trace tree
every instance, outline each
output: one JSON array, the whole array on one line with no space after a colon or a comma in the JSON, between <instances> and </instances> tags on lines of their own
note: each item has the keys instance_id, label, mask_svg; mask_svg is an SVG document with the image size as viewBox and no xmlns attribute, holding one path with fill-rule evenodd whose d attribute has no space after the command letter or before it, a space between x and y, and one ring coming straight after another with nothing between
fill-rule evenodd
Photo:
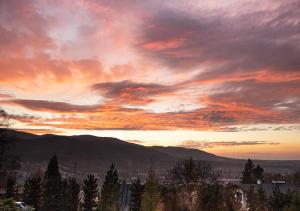
<instances>
[{"instance_id":1,"label":"tree","mask_svg":"<svg viewBox=\"0 0 300 211\"><path fill-rule=\"evenodd\" d=\"M269 210L268 205L268 199L266 193L262 187L259 187L257 190L257 195L259 203L258 204L258 211L267 211Z\"/></svg>"},{"instance_id":2,"label":"tree","mask_svg":"<svg viewBox=\"0 0 300 211\"><path fill-rule=\"evenodd\" d=\"M247 206L249 211L256 211L258 210L259 202L258 195L256 191L252 185L246 190L246 200Z\"/></svg>"},{"instance_id":3,"label":"tree","mask_svg":"<svg viewBox=\"0 0 300 211\"><path fill-rule=\"evenodd\" d=\"M200 188L198 192L198 209L196 210L203 211L211 211L224 210L224 191L223 186L222 186L217 183L213 183L215 184L203 184Z\"/></svg>"},{"instance_id":4,"label":"tree","mask_svg":"<svg viewBox=\"0 0 300 211\"><path fill-rule=\"evenodd\" d=\"M66 178L65 178L61 180L60 187L60 193L59 191L60 197L58 202L57 202L59 205L60 210L65 210L65 211L69 210L70 205L69 192L69 187L68 182Z\"/></svg>"},{"instance_id":5,"label":"tree","mask_svg":"<svg viewBox=\"0 0 300 211\"><path fill-rule=\"evenodd\" d=\"M131 193L130 202L130 211L140 211L141 205L142 196L144 187L143 186L141 183L140 179L133 180L130 188Z\"/></svg>"},{"instance_id":6,"label":"tree","mask_svg":"<svg viewBox=\"0 0 300 211\"><path fill-rule=\"evenodd\" d=\"M209 162L203 161L196 161L191 158L177 162L170 172L170 184L174 185L176 190L176 195L182 195L178 197L175 197L184 202L184 209L193 209L194 206L196 206L194 202L195 202L194 197L195 193L200 185L207 183L214 183L217 177L217 175L213 170Z\"/></svg>"},{"instance_id":7,"label":"tree","mask_svg":"<svg viewBox=\"0 0 300 211\"><path fill-rule=\"evenodd\" d=\"M69 199L68 205L69 203L68 211L77 211L78 209L79 203L79 199L80 185L77 183L76 178L72 178L72 177L68 179L68 201Z\"/></svg>"},{"instance_id":8,"label":"tree","mask_svg":"<svg viewBox=\"0 0 300 211\"><path fill-rule=\"evenodd\" d=\"M8 198L14 198L16 196L17 190L16 178L12 176L9 176L7 179L6 184L6 188L5 197Z\"/></svg>"},{"instance_id":9,"label":"tree","mask_svg":"<svg viewBox=\"0 0 300 211\"><path fill-rule=\"evenodd\" d=\"M152 165L151 165L149 169L148 176L145 185L144 193L142 195L141 210L144 211L155 211L157 207L158 203L160 199L159 187L159 183L156 175Z\"/></svg>"},{"instance_id":10,"label":"tree","mask_svg":"<svg viewBox=\"0 0 300 211\"><path fill-rule=\"evenodd\" d=\"M259 165L258 164L254 170L254 175L256 180L262 180L263 179L263 175L264 169Z\"/></svg>"},{"instance_id":11,"label":"tree","mask_svg":"<svg viewBox=\"0 0 300 211\"><path fill-rule=\"evenodd\" d=\"M284 210L285 211L299 211L300 209L300 197L299 192L294 192L293 195L290 205L285 207Z\"/></svg>"},{"instance_id":12,"label":"tree","mask_svg":"<svg viewBox=\"0 0 300 211\"><path fill-rule=\"evenodd\" d=\"M23 200L26 204L30 205L35 208L36 211L39 211L41 208L41 202L42 190L41 186L42 182L42 178L41 177L37 175L32 175L34 176L28 177L26 179L24 185L24 196Z\"/></svg>"},{"instance_id":13,"label":"tree","mask_svg":"<svg viewBox=\"0 0 300 211\"><path fill-rule=\"evenodd\" d=\"M247 184L252 184L256 182L255 179L253 172L254 173L255 166L250 158L249 158L245 165L242 177L242 183Z\"/></svg>"},{"instance_id":14,"label":"tree","mask_svg":"<svg viewBox=\"0 0 300 211\"><path fill-rule=\"evenodd\" d=\"M115 164L111 164L110 169L107 171L104 182L102 186L101 193L101 198L99 206L99 210L104 211L117 211L119 208L119 201L120 187L120 183L117 170L114 165Z\"/></svg>"},{"instance_id":15,"label":"tree","mask_svg":"<svg viewBox=\"0 0 300 211\"><path fill-rule=\"evenodd\" d=\"M3 188L6 181L6 177L15 176L15 171L19 168L20 168L19 158L16 156L11 154L10 151L10 145L11 141L8 141L7 132L6 128L10 127L9 126L9 116L5 111L0 109L0 189L2 189Z\"/></svg>"},{"instance_id":16,"label":"tree","mask_svg":"<svg viewBox=\"0 0 300 211\"><path fill-rule=\"evenodd\" d=\"M84 195L84 201L83 208L84 206L84 211L92 211L96 204L95 200L98 194L98 190L97 179L93 176L95 175L88 175L86 179L85 178L83 187Z\"/></svg>"},{"instance_id":17,"label":"tree","mask_svg":"<svg viewBox=\"0 0 300 211\"><path fill-rule=\"evenodd\" d=\"M286 196L280 189L279 186L277 186L273 189L273 193L270 197L270 207L272 211L282 211L284 207L289 206L289 202L288 204Z\"/></svg>"},{"instance_id":18,"label":"tree","mask_svg":"<svg viewBox=\"0 0 300 211\"><path fill-rule=\"evenodd\" d=\"M43 184L44 188L43 195L43 199L42 210L45 211L61 211L60 207L60 203L61 197L60 199L61 193L60 194L61 187L60 189L61 183L61 178L57 161L57 157L54 155L49 162L47 170L46 170Z\"/></svg>"}]
</instances>

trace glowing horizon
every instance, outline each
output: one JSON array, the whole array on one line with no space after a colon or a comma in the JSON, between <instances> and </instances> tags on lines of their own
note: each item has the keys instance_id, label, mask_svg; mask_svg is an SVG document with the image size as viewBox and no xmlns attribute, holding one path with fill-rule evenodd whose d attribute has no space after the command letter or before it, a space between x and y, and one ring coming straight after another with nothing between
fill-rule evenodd
<instances>
[{"instance_id":1,"label":"glowing horizon","mask_svg":"<svg viewBox=\"0 0 300 211\"><path fill-rule=\"evenodd\" d=\"M38 134L50 133L67 135L82 134L90 134L100 136L110 136L145 145L181 146L201 149L222 156L239 158L270 159L300 159L300 4L295 0L280 1L274 2L270 0L241 2L236 0L224 1L195 1L183 2L178 0L122 1L88 0L75 1L67 0L60 1L34 0L19 1L14 0L0 2L0 107L8 113L12 122L11 128Z\"/></svg>"}]
</instances>

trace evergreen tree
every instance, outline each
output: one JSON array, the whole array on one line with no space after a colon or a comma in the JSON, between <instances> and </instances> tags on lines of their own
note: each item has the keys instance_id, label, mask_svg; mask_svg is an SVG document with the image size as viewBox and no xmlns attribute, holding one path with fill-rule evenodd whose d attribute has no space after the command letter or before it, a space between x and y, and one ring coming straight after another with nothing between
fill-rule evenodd
<instances>
[{"instance_id":1,"label":"evergreen tree","mask_svg":"<svg viewBox=\"0 0 300 211\"><path fill-rule=\"evenodd\" d=\"M144 211L155 211L159 202L160 198L159 187L159 183L156 175L152 165L151 165L149 169L148 176L145 185L144 192L142 195L141 210Z\"/></svg>"},{"instance_id":2,"label":"evergreen tree","mask_svg":"<svg viewBox=\"0 0 300 211\"><path fill-rule=\"evenodd\" d=\"M259 203L258 204L258 211L266 211L270 210L268 208L268 199L266 193L262 187L259 187L257 190L257 195Z\"/></svg>"},{"instance_id":3,"label":"evergreen tree","mask_svg":"<svg viewBox=\"0 0 300 211\"><path fill-rule=\"evenodd\" d=\"M30 205L35 208L36 211L39 211L41 207L41 200L42 190L41 188L42 178L37 175L33 175L35 176L27 177L24 184L24 196L23 200L26 204Z\"/></svg>"},{"instance_id":4,"label":"evergreen tree","mask_svg":"<svg viewBox=\"0 0 300 211\"><path fill-rule=\"evenodd\" d=\"M254 173L255 166L250 158L249 158L245 165L242 178L242 183L247 184L252 184L256 182L255 180Z\"/></svg>"},{"instance_id":5,"label":"evergreen tree","mask_svg":"<svg viewBox=\"0 0 300 211\"><path fill-rule=\"evenodd\" d=\"M258 179L261 180L263 179L263 175L264 169L259 165L258 164L254 170L254 175L257 181Z\"/></svg>"},{"instance_id":6,"label":"evergreen tree","mask_svg":"<svg viewBox=\"0 0 300 211\"><path fill-rule=\"evenodd\" d=\"M117 211L119 208L119 203L120 187L120 183L117 170L116 169L114 165L115 164L111 164L110 168L106 174L104 182L102 186L101 193L101 198L99 206L99 210L102 211Z\"/></svg>"},{"instance_id":7,"label":"evergreen tree","mask_svg":"<svg viewBox=\"0 0 300 211\"><path fill-rule=\"evenodd\" d=\"M60 185L60 198L58 202L56 202L60 204L59 205L60 210L68 211L70 206L69 188L68 182L66 178L64 179L62 179Z\"/></svg>"},{"instance_id":8,"label":"evergreen tree","mask_svg":"<svg viewBox=\"0 0 300 211\"><path fill-rule=\"evenodd\" d=\"M258 195L255 190L253 186L251 185L246 191L246 200L247 206L249 211L257 211L259 206L259 202Z\"/></svg>"},{"instance_id":9,"label":"evergreen tree","mask_svg":"<svg viewBox=\"0 0 300 211\"><path fill-rule=\"evenodd\" d=\"M284 207L289 206L289 204L287 203L285 194L281 192L279 186L277 186L273 189L273 193L270 198L270 207L272 211L282 211Z\"/></svg>"},{"instance_id":10,"label":"evergreen tree","mask_svg":"<svg viewBox=\"0 0 300 211\"><path fill-rule=\"evenodd\" d=\"M95 175L88 175L86 179L85 178L83 187L84 195L84 201L83 208L84 206L84 211L92 211L96 204L95 200L98 194L98 190L97 179L93 176Z\"/></svg>"},{"instance_id":11,"label":"evergreen tree","mask_svg":"<svg viewBox=\"0 0 300 211\"><path fill-rule=\"evenodd\" d=\"M76 178L69 178L68 182L68 186L69 190L68 189L69 194L68 198L69 200L68 205L69 203L68 211L77 211L78 209L79 203L79 199L80 185L77 183Z\"/></svg>"},{"instance_id":12,"label":"evergreen tree","mask_svg":"<svg viewBox=\"0 0 300 211\"><path fill-rule=\"evenodd\" d=\"M6 188L5 197L8 198L14 198L16 195L17 191L16 178L12 176L9 176L7 179L6 184Z\"/></svg>"},{"instance_id":13,"label":"evergreen tree","mask_svg":"<svg viewBox=\"0 0 300 211\"><path fill-rule=\"evenodd\" d=\"M61 198L60 199L61 193L60 194L61 187L60 189L61 181L61 175L60 177L59 169L56 156L54 155L51 159L48 165L48 167L45 173L44 181L43 183L44 189L42 198L43 198L42 210L45 211L61 211L60 207L61 203L59 203Z\"/></svg>"},{"instance_id":14,"label":"evergreen tree","mask_svg":"<svg viewBox=\"0 0 300 211\"><path fill-rule=\"evenodd\" d=\"M139 179L132 181L132 183L130 189L131 193L130 198L130 211L140 211L141 206L141 202L142 198L143 190L144 189L142 184L141 183L140 179Z\"/></svg>"}]
</instances>

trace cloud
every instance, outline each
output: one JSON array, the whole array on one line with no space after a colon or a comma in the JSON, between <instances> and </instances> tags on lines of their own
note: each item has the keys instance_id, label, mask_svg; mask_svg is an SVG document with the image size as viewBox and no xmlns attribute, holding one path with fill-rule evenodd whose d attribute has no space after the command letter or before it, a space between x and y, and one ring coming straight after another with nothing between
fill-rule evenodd
<instances>
[{"instance_id":1,"label":"cloud","mask_svg":"<svg viewBox=\"0 0 300 211\"><path fill-rule=\"evenodd\" d=\"M63 102L59 102L40 100L35 100L19 99L15 99L13 100L6 100L0 101L1 103L11 105L16 105L21 106L34 111L38 111L57 112L69 113L84 112L91 112L96 111L99 109L99 105L76 105L68 103Z\"/></svg>"},{"instance_id":2,"label":"cloud","mask_svg":"<svg viewBox=\"0 0 300 211\"><path fill-rule=\"evenodd\" d=\"M139 83L131 81L125 80L126 81L112 82L100 83L92 85L92 89L100 92L105 98L111 99L120 103L120 104L137 105L143 105L148 104L154 101L154 97L172 94L176 89L175 87L162 85L153 83Z\"/></svg>"},{"instance_id":3,"label":"cloud","mask_svg":"<svg viewBox=\"0 0 300 211\"><path fill-rule=\"evenodd\" d=\"M253 145L276 145L281 144L277 142L259 141L219 141L215 142L205 141L195 141L189 140L191 141L183 141L180 145L176 145L180 147L193 148L203 149L207 148L224 147L246 146Z\"/></svg>"},{"instance_id":4,"label":"cloud","mask_svg":"<svg viewBox=\"0 0 300 211\"><path fill-rule=\"evenodd\" d=\"M201 78L212 78L217 75L236 72L247 72L262 69L268 69L274 71L294 72L300 70L299 47L299 21L299 5L297 1L289 1L283 6L273 10L265 10L259 11L251 10L247 13L228 16L223 15L214 11L209 14L207 13L211 11L199 10L198 16L190 12L180 12L175 9L162 9L145 21L141 41L141 51L157 59L170 66L175 70L180 70L202 65L206 70L198 76Z\"/></svg>"}]
</instances>

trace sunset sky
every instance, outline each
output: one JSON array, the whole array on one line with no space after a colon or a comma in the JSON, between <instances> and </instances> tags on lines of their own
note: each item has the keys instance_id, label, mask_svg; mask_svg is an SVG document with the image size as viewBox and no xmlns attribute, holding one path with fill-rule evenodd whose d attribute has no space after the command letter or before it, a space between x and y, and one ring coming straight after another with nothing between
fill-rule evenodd
<instances>
[{"instance_id":1,"label":"sunset sky","mask_svg":"<svg viewBox=\"0 0 300 211\"><path fill-rule=\"evenodd\" d=\"M222 156L242 158L271 159L300 159L300 0L188 0L41 0L0 0L0 107L10 115L12 128L38 134L52 133L65 135L86 134L115 137L134 143L147 145L179 146L197 148Z\"/></svg>"}]
</instances>

